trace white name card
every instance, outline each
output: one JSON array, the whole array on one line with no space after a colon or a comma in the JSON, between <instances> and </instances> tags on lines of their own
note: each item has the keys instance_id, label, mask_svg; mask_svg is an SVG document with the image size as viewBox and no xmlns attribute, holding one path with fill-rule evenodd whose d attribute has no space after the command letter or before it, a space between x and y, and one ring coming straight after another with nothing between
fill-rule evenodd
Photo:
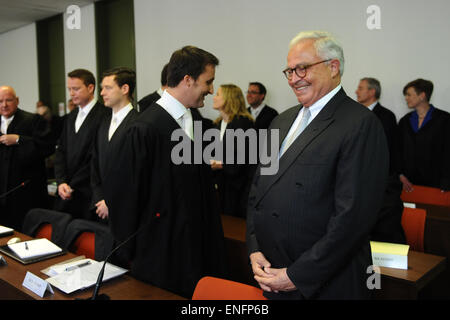
<instances>
[{"instance_id":1,"label":"white name card","mask_svg":"<svg viewBox=\"0 0 450 320\"><path fill-rule=\"evenodd\" d=\"M36 294L42 298L43 298L46 291L48 291L52 294L54 293L52 288L50 284L46 281L38 277L30 272L27 272L27 273L24 280L22 285Z\"/></svg>"}]
</instances>

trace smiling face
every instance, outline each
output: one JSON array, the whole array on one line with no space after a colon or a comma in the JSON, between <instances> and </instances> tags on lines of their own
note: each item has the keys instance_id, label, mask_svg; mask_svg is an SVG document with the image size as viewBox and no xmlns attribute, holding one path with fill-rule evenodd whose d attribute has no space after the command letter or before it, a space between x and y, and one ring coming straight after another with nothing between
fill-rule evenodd
<instances>
[{"instance_id":1,"label":"smiling face","mask_svg":"<svg viewBox=\"0 0 450 320\"><path fill-rule=\"evenodd\" d=\"M288 82L297 98L300 103L307 107L309 107L336 87L340 83L339 66L339 61L334 59L327 63L321 63L308 68L305 77L301 78L294 72L292 78ZM309 39L307 40L303 40L291 47L287 59L287 68L294 68L299 65L309 65L324 60L323 58L317 55L314 45L314 40Z\"/></svg>"},{"instance_id":2,"label":"smiling face","mask_svg":"<svg viewBox=\"0 0 450 320\"><path fill-rule=\"evenodd\" d=\"M204 101L205 97L209 94L213 94L214 92L213 82L215 77L215 66L210 64L205 67L204 73L203 71L196 80L189 78L190 86L188 91L188 95L186 105L188 107L199 108L204 106Z\"/></svg>"}]
</instances>

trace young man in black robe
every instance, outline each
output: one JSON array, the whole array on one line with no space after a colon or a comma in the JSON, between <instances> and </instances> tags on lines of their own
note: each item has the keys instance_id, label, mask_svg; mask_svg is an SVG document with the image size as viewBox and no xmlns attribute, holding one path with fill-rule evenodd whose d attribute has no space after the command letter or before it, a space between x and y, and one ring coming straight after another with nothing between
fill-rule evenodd
<instances>
[{"instance_id":1,"label":"young man in black robe","mask_svg":"<svg viewBox=\"0 0 450 320\"><path fill-rule=\"evenodd\" d=\"M168 65L168 87L159 100L138 117L128 130L123 151L111 173L117 179L107 186L106 200L110 205L109 217L112 230L116 240L122 241L138 230L139 232L128 248L127 253L132 265L131 272L134 277L157 286L190 298L199 279L207 275L221 276L224 268L223 232L218 212L209 163L194 164L190 163L175 164L172 157L172 150L180 141L171 141L172 133L177 129L190 144L192 158L194 154L193 136L203 134L197 130L199 122L194 126L192 121L204 121L192 112L191 108L203 107L205 96L214 92L213 83L218 59L213 55L199 48L188 46L174 52Z\"/></svg>"},{"instance_id":2,"label":"young man in black robe","mask_svg":"<svg viewBox=\"0 0 450 320\"><path fill-rule=\"evenodd\" d=\"M93 192L92 203L92 207L96 207L96 213L100 219L107 220L109 213L108 205L104 199L104 185L108 184L110 179L114 179L114 176L110 175L109 171L116 158L120 153L123 146L126 130L139 113L132 107L133 94L136 84L136 75L134 71L128 68L120 67L106 71L103 75L101 95L103 98L105 106L111 108L112 113L107 115L100 124L93 150L91 166L91 183Z\"/></svg>"},{"instance_id":3,"label":"young man in black robe","mask_svg":"<svg viewBox=\"0 0 450 320\"><path fill-rule=\"evenodd\" d=\"M70 213L75 218L91 219L95 217L91 205L92 192L90 182L91 156L92 148L94 144L96 132L102 120L109 110L96 100L94 96L95 90L95 79L93 75L90 71L83 69L76 69L68 74L68 87L71 98L77 107L66 118L60 139L56 150L55 159L55 175L58 185L58 193L59 197L55 202L54 210Z\"/></svg>"}]
</instances>

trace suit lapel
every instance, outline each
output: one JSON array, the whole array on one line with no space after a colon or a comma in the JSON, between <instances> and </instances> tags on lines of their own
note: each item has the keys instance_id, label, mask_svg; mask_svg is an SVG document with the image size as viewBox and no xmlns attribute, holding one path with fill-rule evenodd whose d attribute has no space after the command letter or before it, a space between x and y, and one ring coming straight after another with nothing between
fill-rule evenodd
<instances>
[{"instance_id":1,"label":"suit lapel","mask_svg":"<svg viewBox=\"0 0 450 320\"><path fill-rule=\"evenodd\" d=\"M260 190L256 196L256 204L260 201L274 183L280 179L284 175L286 171L303 152L306 147L313 142L315 138L323 132L334 121L333 117L336 109L339 105L346 95L342 88L324 107L309 125L305 129L279 160L279 169L277 174L272 175L260 176L258 182L260 185L258 190ZM280 125L280 147L298 113L298 111Z\"/></svg>"},{"instance_id":2,"label":"suit lapel","mask_svg":"<svg viewBox=\"0 0 450 320\"><path fill-rule=\"evenodd\" d=\"M14 118L9 125L8 125L6 134L11 134L16 133L17 127L18 124L22 122L21 121L23 117L22 111L19 109L18 108L14 115Z\"/></svg>"}]
</instances>

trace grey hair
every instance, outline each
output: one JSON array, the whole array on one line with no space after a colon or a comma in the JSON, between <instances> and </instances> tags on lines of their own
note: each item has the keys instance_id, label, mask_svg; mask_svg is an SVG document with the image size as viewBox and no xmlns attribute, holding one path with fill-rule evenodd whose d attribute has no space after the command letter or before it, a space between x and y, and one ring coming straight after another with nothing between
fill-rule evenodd
<instances>
[{"instance_id":1,"label":"grey hair","mask_svg":"<svg viewBox=\"0 0 450 320\"><path fill-rule=\"evenodd\" d=\"M324 31L305 31L301 32L291 40L289 48L291 48L300 42L309 39L313 39L317 55L324 59L335 59L339 60L340 64L340 76L342 77L344 70L344 55L342 47L334 37L331 33Z\"/></svg>"},{"instance_id":2,"label":"grey hair","mask_svg":"<svg viewBox=\"0 0 450 320\"><path fill-rule=\"evenodd\" d=\"M377 79L369 77L364 77L366 78L363 78L359 81L366 81L368 85L368 89L375 89L375 98L378 99L380 98L381 94L381 87L380 83Z\"/></svg>"}]
</instances>

